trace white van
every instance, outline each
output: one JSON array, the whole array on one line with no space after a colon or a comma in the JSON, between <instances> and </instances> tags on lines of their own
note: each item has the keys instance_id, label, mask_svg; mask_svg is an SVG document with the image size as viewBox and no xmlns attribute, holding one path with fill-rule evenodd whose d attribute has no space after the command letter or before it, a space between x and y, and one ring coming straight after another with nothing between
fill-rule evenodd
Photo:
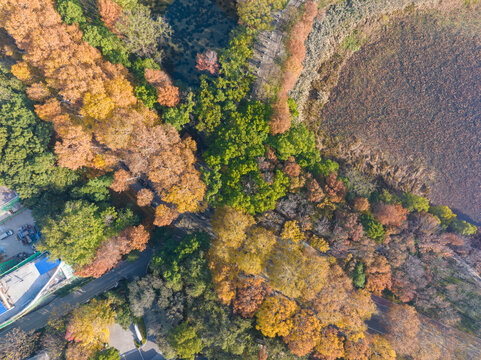
<instances>
[{"instance_id":1,"label":"white van","mask_svg":"<svg viewBox=\"0 0 481 360\"><path fill-rule=\"evenodd\" d=\"M14 234L13 230L7 230L6 232L1 234L0 236L0 240L3 240L10 236Z\"/></svg>"}]
</instances>

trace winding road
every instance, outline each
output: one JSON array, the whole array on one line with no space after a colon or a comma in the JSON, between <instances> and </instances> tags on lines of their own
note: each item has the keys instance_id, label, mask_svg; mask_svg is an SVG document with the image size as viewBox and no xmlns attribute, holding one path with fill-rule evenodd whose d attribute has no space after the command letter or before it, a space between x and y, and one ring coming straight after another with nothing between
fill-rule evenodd
<instances>
[{"instance_id":1,"label":"winding road","mask_svg":"<svg viewBox=\"0 0 481 360\"><path fill-rule=\"evenodd\" d=\"M153 253L152 249L149 248L142 252L137 260L132 262L124 261L108 273L97 279L91 281L79 289L74 291L63 297L57 297L53 295L37 308L16 321L11 325L0 332L0 337L4 335L14 328L19 328L25 331L29 331L39 329L46 326L51 315L60 316L64 314L79 304L84 303L96 296L116 286L120 280L127 279L131 279L145 275Z\"/></svg>"}]
</instances>

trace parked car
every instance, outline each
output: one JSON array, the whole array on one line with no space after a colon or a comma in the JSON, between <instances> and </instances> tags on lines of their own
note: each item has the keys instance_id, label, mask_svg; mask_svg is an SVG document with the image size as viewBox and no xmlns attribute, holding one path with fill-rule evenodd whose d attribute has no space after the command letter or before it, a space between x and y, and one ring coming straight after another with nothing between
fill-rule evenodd
<instances>
[{"instance_id":1,"label":"parked car","mask_svg":"<svg viewBox=\"0 0 481 360\"><path fill-rule=\"evenodd\" d=\"M12 230L7 230L6 232L0 235L0 240L6 239L8 237L14 234L14 231Z\"/></svg>"}]
</instances>

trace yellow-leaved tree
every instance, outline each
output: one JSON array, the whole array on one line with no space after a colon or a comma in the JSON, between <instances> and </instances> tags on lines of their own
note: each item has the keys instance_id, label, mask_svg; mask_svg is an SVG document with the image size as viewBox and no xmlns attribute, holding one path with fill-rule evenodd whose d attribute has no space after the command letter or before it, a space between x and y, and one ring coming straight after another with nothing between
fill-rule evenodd
<instances>
[{"instance_id":1,"label":"yellow-leaved tree","mask_svg":"<svg viewBox=\"0 0 481 360\"><path fill-rule=\"evenodd\" d=\"M261 331L264 335L269 337L282 336L287 336L291 331L293 324L292 318L299 308L295 302L285 297L278 295L274 295L266 298L262 304L259 310L256 314L257 322L256 328Z\"/></svg>"},{"instance_id":2,"label":"yellow-leaved tree","mask_svg":"<svg viewBox=\"0 0 481 360\"><path fill-rule=\"evenodd\" d=\"M105 343L109 341L109 332L108 327L113 324L115 317L115 313L110 306L110 300L98 300L94 299L89 303L79 307L74 310L68 324L65 339L81 343L85 349L100 349L103 345Z\"/></svg>"}]
</instances>

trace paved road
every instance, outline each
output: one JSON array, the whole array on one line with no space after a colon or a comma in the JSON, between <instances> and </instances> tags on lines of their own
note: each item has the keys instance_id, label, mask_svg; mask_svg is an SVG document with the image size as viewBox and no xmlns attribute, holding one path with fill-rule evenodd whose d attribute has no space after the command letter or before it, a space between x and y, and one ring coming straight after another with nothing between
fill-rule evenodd
<instances>
[{"instance_id":1,"label":"paved road","mask_svg":"<svg viewBox=\"0 0 481 360\"><path fill-rule=\"evenodd\" d=\"M123 279L132 279L138 276L142 276L146 273L148 265L152 256L152 250L148 248L140 255L139 259L133 262L129 262L125 261L121 263L114 269L101 277L90 282L81 288L71 293L64 297L55 297L45 300L49 303L43 305L19 319L0 333L0 337L14 328L19 328L25 331L40 329L46 325L52 313L58 316L63 314L77 305L86 302L95 296L104 292L116 286L118 282Z\"/></svg>"}]
</instances>

